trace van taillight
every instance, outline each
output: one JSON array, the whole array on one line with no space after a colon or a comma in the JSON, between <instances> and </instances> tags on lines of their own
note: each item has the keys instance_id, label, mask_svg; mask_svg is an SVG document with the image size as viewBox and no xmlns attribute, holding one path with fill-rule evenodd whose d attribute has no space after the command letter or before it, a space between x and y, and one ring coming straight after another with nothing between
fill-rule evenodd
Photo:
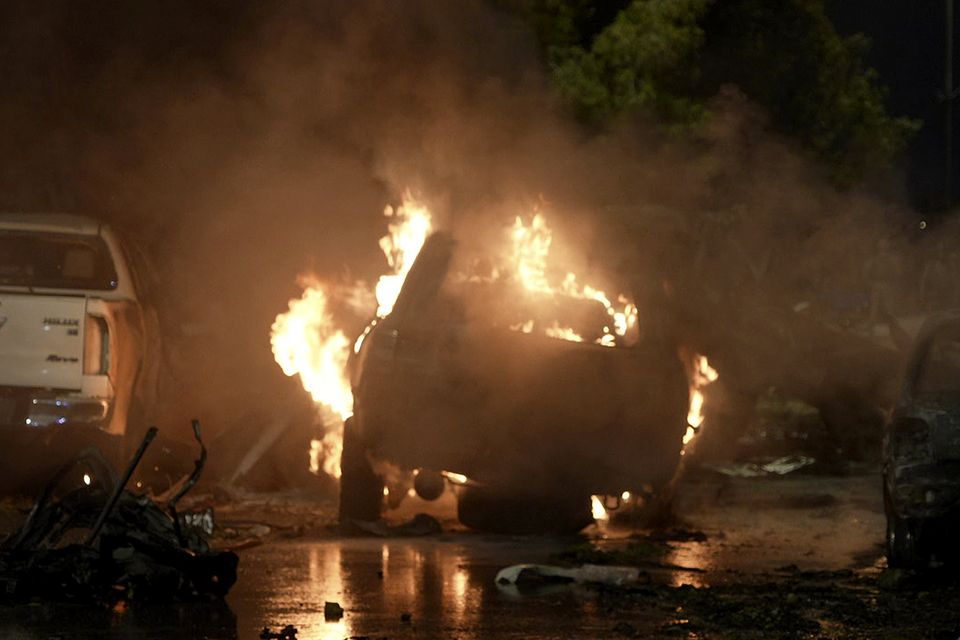
<instances>
[{"instance_id":1,"label":"van taillight","mask_svg":"<svg viewBox=\"0 0 960 640\"><path fill-rule=\"evenodd\" d=\"M84 363L83 372L87 375L107 375L109 368L109 330L105 319L98 316L87 315L85 324L84 337Z\"/></svg>"}]
</instances>

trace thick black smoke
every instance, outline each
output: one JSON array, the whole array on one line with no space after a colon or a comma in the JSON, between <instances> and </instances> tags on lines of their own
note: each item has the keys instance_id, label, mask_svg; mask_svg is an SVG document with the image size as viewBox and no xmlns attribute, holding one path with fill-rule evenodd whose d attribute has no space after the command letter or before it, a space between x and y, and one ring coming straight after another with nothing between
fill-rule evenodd
<instances>
[{"instance_id":1,"label":"thick black smoke","mask_svg":"<svg viewBox=\"0 0 960 640\"><path fill-rule=\"evenodd\" d=\"M576 253L582 264L622 270L632 289L695 281L718 302L747 290L774 291L776 298L798 303L816 288L817 278L866 260L877 239L896 229L897 216L870 197L833 192L815 167L768 133L763 117L732 89L715 99L713 122L694 140L681 140L640 122L624 122L603 132L585 132L569 119L550 90L530 34L520 23L476 0L260 2L116 2L67 0L47 3L9 2L0 7L0 154L0 199L5 209L78 211L106 218L146 249L159 284L156 298L168 343L167 413L171 422L199 412L218 432L241 420L258 420L305 401L274 364L268 341L270 323L298 292L294 278L307 268L325 277L374 278L384 267L376 242L386 229L381 210L410 187L432 204L441 225L459 229L492 228L541 203L558 232L558 252Z\"/></svg>"}]
</instances>

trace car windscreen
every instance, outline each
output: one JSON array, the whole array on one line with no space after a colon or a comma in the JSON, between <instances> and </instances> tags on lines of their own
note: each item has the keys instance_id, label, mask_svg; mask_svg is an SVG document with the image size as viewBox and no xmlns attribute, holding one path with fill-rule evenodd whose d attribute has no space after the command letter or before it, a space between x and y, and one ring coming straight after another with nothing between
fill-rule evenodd
<instances>
[{"instance_id":1,"label":"car windscreen","mask_svg":"<svg viewBox=\"0 0 960 640\"><path fill-rule=\"evenodd\" d=\"M0 231L0 285L83 290L111 290L117 287L117 274L108 248L102 237L91 235L46 233L16 231Z\"/></svg>"},{"instance_id":2,"label":"car windscreen","mask_svg":"<svg viewBox=\"0 0 960 640\"><path fill-rule=\"evenodd\" d=\"M932 338L920 364L914 387L914 392L919 395L930 394L955 394L960 395L960 325L951 324L936 333Z\"/></svg>"}]
</instances>

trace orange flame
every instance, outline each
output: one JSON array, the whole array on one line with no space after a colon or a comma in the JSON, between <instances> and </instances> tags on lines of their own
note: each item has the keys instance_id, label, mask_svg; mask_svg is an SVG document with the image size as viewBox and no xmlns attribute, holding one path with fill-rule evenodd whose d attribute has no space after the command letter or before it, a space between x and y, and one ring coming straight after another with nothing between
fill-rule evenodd
<instances>
[{"instance_id":1,"label":"orange flame","mask_svg":"<svg viewBox=\"0 0 960 640\"><path fill-rule=\"evenodd\" d=\"M316 403L323 405L344 421L353 414L353 398L345 372L349 348L349 342L344 333L334 327L333 319L328 309L329 302L327 293L320 282L311 277L305 280L306 286L301 298L289 301L289 311L277 316L271 330L271 344L275 360L287 376L299 375L303 385Z\"/></svg>"},{"instance_id":2,"label":"orange flame","mask_svg":"<svg viewBox=\"0 0 960 640\"><path fill-rule=\"evenodd\" d=\"M610 517L600 496L596 495L591 495L591 506L592 516L595 521L607 521Z\"/></svg>"},{"instance_id":3,"label":"orange flame","mask_svg":"<svg viewBox=\"0 0 960 640\"><path fill-rule=\"evenodd\" d=\"M340 476L339 460L342 449L342 422L353 414L353 397L346 374L346 366L350 343L344 333L335 327L328 309L328 295L321 283L314 278L304 279L306 287L300 299L290 300L288 312L278 315L271 329L271 344L275 360L287 376L298 375L304 388L325 415L323 438L311 441L309 470L317 474L321 468L336 479Z\"/></svg>"},{"instance_id":4,"label":"orange flame","mask_svg":"<svg viewBox=\"0 0 960 640\"><path fill-rule=\"evenodd\" d=\"M326 419L322 438L311 440L309 454L311 471L317 474L321 470L337 479L341 476L340 461L342 446L343 422L353 414L353 398L347 373L350 344L343 331L336 327L330 311L331 289L311 276L300 278L304 290L301 298L290 300L288 311L278 315L271 329L271 344L275 360L287 376L298 375L305 390L309 393ZM405 279L431 228L431 218L429 210L406 193L402 204L395 209L388 206L383 213L390 221L387 234L379 242L392 272L381 277L376 286L377 316L384 317L390 313ZM370 297L359 284L346 290L350 294L343 299L344 306L357 307L364 298ZM354 347L358 352L363 339L372 328L372 323L357 340Z\"/></svg>"},{"instance_id":5,"label":"orange flame","mask_svg":"<svg viewBox=\"0 0 960 640\"><path fill-rule=\"evenodd\" d=\"M425 206L416 201L408 191L404 196L403 204L395 209L388 205L384 211L384 215L391 220L388 227L389 234L380 239L379 244L393 273L381 276L376 286L377 317L386 317L392 310L407 275L431 230L431 214Z\"/></svg>"},{"instance_id":6,"label":"orange flame","mask_svg":"<svg viewBox=\"0 0 960 640\"><path fill-rule=\"evenodd\" d=\"M686 445L694 439L704 421L703 409L704 405L704 397L702 389L717 380L719 376L718 372L710 365L707 357L696 353L693 357L690 367L691 372L690 379L690 397L687 421L688 427L682 443Z\"/></svg>"},{"instance_id":7,"label":"orange flame","mask_svg":"<svg viewBox=\"0 0 960 640\"><path fill-rule=\"evenodd\" d=\"M613 319L614 334L607 333L596 342L601 345L612 347L616 345L617 337L623 337L637 324L638 308L623 295L617 296L622 308L615 307L605 293L588 285L579 285L575 274L569 272L559 287L552 286L547 276L547 268L553 234L542 213L536 212L529 225L525 225L521 217L517 217L511 229L513 273L518 282L529 292L550 295L563 294L574 298L594 300L601 303ZM583 338L572 329L555 323L543 330L547 336L571 341L583 342ZM515 329L529 334L534 326L531 321L517 325Z\"/></svg>"}]
</instances>

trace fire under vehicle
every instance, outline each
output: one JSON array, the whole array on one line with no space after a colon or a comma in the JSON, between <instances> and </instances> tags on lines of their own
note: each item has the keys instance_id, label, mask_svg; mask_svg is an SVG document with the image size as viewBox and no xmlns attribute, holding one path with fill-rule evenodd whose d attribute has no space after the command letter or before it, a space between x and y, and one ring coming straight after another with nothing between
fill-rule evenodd
<instances>
[{"instance_id":1,"label":"fire under vehicle","mask_svg":"<svg viewBox=\"0 0 960 640\"><path fill-rule=\"evenodd\" d=\"M960 500L960 356L960 314L954 313L929 319L921 329L908 362L900 397L888 423L884 440L883 470L884 482L884 501L887 520L887 553L890 566L923 567L933 560L944 560L943 554L955 547L954 536L957 529Z\"/></svg>"},{"instance_id":2,"label":"fire under vehicle","mask_svg":"<svg viewBox=\"0 0 960 640\"><path fill-rule=\"evenodd\" d=\"M611 332L611 316L597 300L559 295L539 296L521 293L510 279L489 277L461 245L442 232L430 235L407 276L392 312L362 337L350 364L355 414L345 425L341 469L341 521L378 519L383 501L385 468L400 468L416 474L415 488L422 498L438 497L445 477L458 485L458 515L463 524L477 529L520 532L577 530L591 522L591 495L619 495L624 491L652 491L669 483L679 465L688 409L688 380L675 346L650 327L612 346L600 341ZM559 327L573 338L559 339L550 329Z\"/></svg>"}]
</instances>

